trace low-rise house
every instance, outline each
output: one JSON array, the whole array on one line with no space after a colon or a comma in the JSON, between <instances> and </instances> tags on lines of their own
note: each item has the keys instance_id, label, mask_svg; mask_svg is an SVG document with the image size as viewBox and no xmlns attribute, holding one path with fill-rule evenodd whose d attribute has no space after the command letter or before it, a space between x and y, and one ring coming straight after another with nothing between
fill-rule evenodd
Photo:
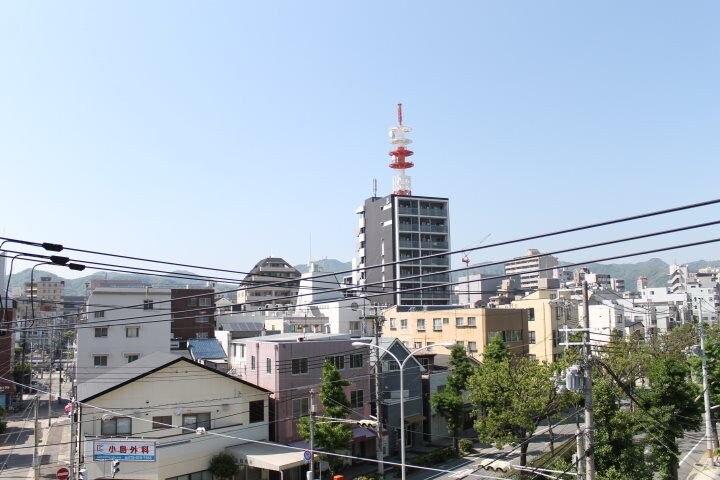
<instances>
[{"instance_id":1,"label":"low-rise house","mask_svg":"<svg viewBox=\"0 0 720 480\"><path fill-rule=\"evenodd\" d=\"M322 368L327 359L332 361L343 378L352 383L344 391L350 403L347 419L356 421L370 419L371 390L368 357L369 352L363 349L358 350L352 347L352 338L348 335L310 333L306 334L289 333L232 340L229 356L230 372L244 380L271 391L271 426L270 439L276 442L306 448L307 444L298 432L297 423L298 419L309 414L311 388L318 392L322 381ZM353 428L352 455L362 457L375 457L375 432L359 426ZM322 415L319 395L315 395L318 415Z\"/></svg>"},{"instance_id":2,"label":"low-rise house","mask_svg":"<svg viewBox=\"0 0 720 480\"><path fill-rule=\"evenodd\" d=\"M391 453L396 454L400 452L401 412L400 405L404 397L405 435L406 449L423 443L423 422L425 418L423 414L422 385L421 375L426 371L418 357L407 359L411 352L398 338L381 337L378 344L382 349L367 347L374 370L379 363L381 371L382 406L381 417L383 428L388 434L384 439L383 450L385 454ZM365 338L360 340L375 346L375 339ZM401 373L404 393L401 395L400 382ZM373 393L376 388L373 374ZM400 371L403 362L405 362L404 368ZM375 412L377 407L373 405ZM394 355L400 363L395 360Z\"/></svg>"},{"instance_id":3,"label":"low-rise house","mask_svg":"<svg viewBox=\"0 0 720 480\"><path fill-rule=\"evenodd\" d=\"M213 338L208 339L194 339L188 340L188 350L193 361L220 371L227 372L228 369L227 356L219 340Z\"/></svg>"},{"instance_id":4,"label":"low-rise house","mask_svg":"<svg viewBox=\"0 0 720 480\"><path fill-rule=\"evenodd\" d=\"M120 460L120 473L113 478L182 480L187 479L212 479L212 474L208 471L210 459L219 452L229 451L239 458L242 470L239 478L257 479L270 477L268 470L285 471L285 479L301 479L304 452L268 442L269 411L267 390L245 381L171 354L159 353L146 356L129 365L115 369L79 386L78 395L80 405L79 418L82 460L87 471L87 478L110 478L111 460Z\"/></svg>"}]
</instances>

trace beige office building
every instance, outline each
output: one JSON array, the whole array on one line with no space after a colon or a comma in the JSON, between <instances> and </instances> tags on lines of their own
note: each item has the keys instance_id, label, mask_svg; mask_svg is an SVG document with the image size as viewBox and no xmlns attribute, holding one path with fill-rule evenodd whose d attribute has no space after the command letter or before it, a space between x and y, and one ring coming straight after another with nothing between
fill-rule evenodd
<instances>
[{"instance_id":1,"label":"beige office building","mask_svg":"<svg viewBox=\"0 0 720 480\"><path fill-rule=\"evenodd\" d=\"M563 340L562 330L564 326L571 328L577 328L578 324L580 304L578 300L571 298L570 291L546 290L538 290L519 300L512 301L510 305L511 309L521 309L526 311L528 315L528 339L530 356L540 361L553 362L559 359L565 348L560 344Z\"/></svg>"},{"instance_id":2,"label":"beige office building","mask_svg":"<svg viewBox=\"0 0 720 480\"><path fill-rule=\"evenodd\" d=\"M528 312L520 309L472 308L423 309L419 308L414 312L406 308L399 310L395 305L384 312L385 321L383 329L383 337L396 337L411 350L442 342L452 342L464 345L469 355L481 359L486 346L495 335L501 335L513 353L528 354Z\"/></svg>"}]
</instances>

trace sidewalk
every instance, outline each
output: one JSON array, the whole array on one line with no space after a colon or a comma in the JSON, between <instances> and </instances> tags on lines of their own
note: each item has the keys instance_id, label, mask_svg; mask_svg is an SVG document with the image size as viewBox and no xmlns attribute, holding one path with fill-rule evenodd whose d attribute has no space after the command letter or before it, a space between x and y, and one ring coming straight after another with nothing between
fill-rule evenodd
<instances>
[{"instance_id":1,"label":"sidewalk","mask_svg":"<svg viewBox=\"0 0 720 480\"><path fill-rule=\"evenodd\" d=\"M40 478L56 478L57 469L69 463L70 419L63 413L64 403L60 405L55 400L51 405L51 426L48 428L47 409L47 401L41 400L39 409L38 430L38 462L40 466ZM4 471L0 474L0 478L5 474L11 474L16 478L34 479L32 461L35 442L35 425L34 418L24 419L21 411L7 416L7 432L3 437L3 448L10 449L7 454L2 456L2 462L6 462ZM30 401L26 400L24 405L30 405Z\"/></svg>"}]
</instances>

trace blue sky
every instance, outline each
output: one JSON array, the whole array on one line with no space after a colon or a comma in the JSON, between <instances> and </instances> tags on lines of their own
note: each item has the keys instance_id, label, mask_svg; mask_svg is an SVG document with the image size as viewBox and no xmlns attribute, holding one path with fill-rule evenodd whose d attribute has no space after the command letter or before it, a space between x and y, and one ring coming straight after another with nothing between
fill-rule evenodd
<instances>
[{"instance_id":1,"label":"blue sky","mask_svg":"<svg viewBox=\"0 0 720 480\"><path fill-rule=\"evenodd\" d=\"M405 104L405 123L413 127L413 193L451 199L451 247L473 246L487 234L499 241L718 197L716 164L720 156L720 54L719 3L710 1L676 2L644 1L293 2L69 1L65 2L4 2L0 7L0 155L3 211L0 232L9 237L61 243L75 247L247 271L265 255L281 256L293 264L324 257L348 260L355 254L356 209L371 192L372 178L377 178L379 195L391 191L387 129L395 123L395 103ZM471 262L511 258L532 247L545 251L716 219L720 206L681 214L471 254ZM560 256L566 260L579 261L720 236L720 228L711 228L682 235ZM716 244L657 255L670 262L720 258Z\"/></svg>"}]
</instances>

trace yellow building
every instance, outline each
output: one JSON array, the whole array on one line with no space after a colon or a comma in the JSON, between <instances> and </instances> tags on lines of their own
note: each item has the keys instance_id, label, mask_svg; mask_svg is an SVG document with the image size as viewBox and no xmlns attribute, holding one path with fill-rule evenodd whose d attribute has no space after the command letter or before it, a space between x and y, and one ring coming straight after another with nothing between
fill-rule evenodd
<instances>
[{"instance_id":1,"label":"yellow building","mask_svg":"<svg viewBox=\"0 0 720 480\"><path fill-rule=\"evenodd\" d=\"M411 311L407 307L399 309L395 306L384 311L385 323L383 329L383 337L396 337L411 350L442 342L454 342L463 345L470 356L481 358L486 346L495 334L500 334L513 353L528 354L528 312L520 309L474 308L447 308L443 309L416 307L416 311Z\"/></svg>"},{"instance_id":2,"label":"yellow building","mask_svg":"<svg viewBox=\"0 0 720 480\"><path fill-rule=\"evenodd\" d=\"M528 311L528 339L530 356L540 361L553 362L559 359L565 348L560 344L562 337L560 330L565 326L569 328L578 328L579 302L571 299L571 292L554 290L538 290L519 300L513 300L509 306L513 309L522 309Z\"/></svg>"}]
</instances>

